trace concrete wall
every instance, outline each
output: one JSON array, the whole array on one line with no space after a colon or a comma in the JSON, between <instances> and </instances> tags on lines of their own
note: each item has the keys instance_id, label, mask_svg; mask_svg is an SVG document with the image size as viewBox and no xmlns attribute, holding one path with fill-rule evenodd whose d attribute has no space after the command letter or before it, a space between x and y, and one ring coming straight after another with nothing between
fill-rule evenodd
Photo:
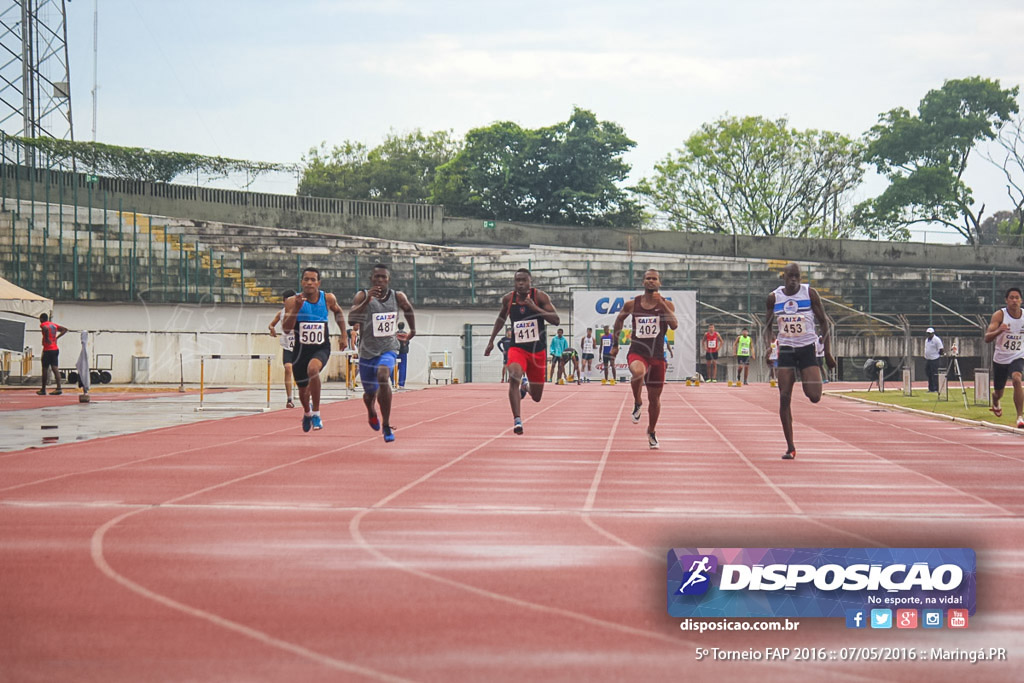
<instances>
[{"instance_id":1,"label":"concrete wall","mask_svg":"<svg viewBox=\"0 0 1024 683\"><path fill-rule=\"evenodd\" d=\"M145 183L101 177L91 186L96 206L105 192L110 207L123 203L124 209L157 215L247 225L321 231L331 233L440 244L467 244L509 247L542 244L556 246L750 258L922 268L963 268L981 270L1024 270L1024 250L1015 247L950 245L718 235L643 230L556 226L497 221L491 229L480 219L446 217L441 206L343 200L244 192L159 183ZM5 164L0 169L5 197L44 199L49 184L50 201L56 201L54 186L60 182L76 190L82 206L90 186L82 174L41 171ZM70 203L71 189L65 191L65 201ZM10 199L5 199L3 208L11 210Z\"/></svg>"}]
</instances>

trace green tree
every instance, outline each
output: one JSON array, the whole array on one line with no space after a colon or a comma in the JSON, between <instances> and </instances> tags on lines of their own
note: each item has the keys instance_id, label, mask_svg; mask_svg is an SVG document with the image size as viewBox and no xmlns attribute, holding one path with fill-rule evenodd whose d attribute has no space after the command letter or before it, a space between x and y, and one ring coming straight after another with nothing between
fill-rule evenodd
<instances>
[{"instance_id":1,"label":"green tree","mask_svg":"<svg viewBox=\"0 0 1024 683\"><path fill-rule=\"evenodd\" d=\"M640 218L640 207L620 185L631 169L620 157L635 145L616 123L598 121L594 113L575 107L569 120L545 128L526 129L512 122L501 122L467 132L464 147L454 159L439 169L435 180L433 200L446 206L446 213L461 216L564 225L609 226L635 226Z\"/></svg>"},{"instance_id":2,"label":"green tree","mask_svg":"<svg viewBox=\"0 0 1024 683\"><path fill-rule=\"evenodd\" d=\"M975 211L972 190L962 181L971 153L977 143L995 138L999 128L1018 108L1015 98L1019 88L1002 89L997 80L973 77L946 81L941 88L927 93L920 103L917 116L902 108L893 109L879 117L879 123L869 131L866 157L891 183L882 194L858 205L854 216L872 235L905 235L909 226L921 223L938 223L955 229L971 244L978 244L984 204Z\"/></svg>"},{"instance_id":3,"label":"green tree","mask_svg":"<svg viewBox=\"0 0 1024 683\"><path fill-rule=\"evenodd\" d=\"M300 195L341 198L422 203L430 200L436 168L454 157L460 147L448 131L424 133L418 129L405 135L390 133L380 145L371 149L361 142L347 141L327 151L325 144L313 149L303 159L303 170L298 189Z\"/></svg>"},{"instance_id":4,"label":"green tree","mask_svg":"<svg viewBox=\"0 0 1024 683\"><path fill-rule=\"evenodd\" d=\"M786 119L771 120L754 116L742 118L728 117L704 125L677 150L655 166L655 175L640 182L637 189L667 221L670 229L730 234L841 237L853 231L845 206L849 192L859 184L863 174L858 143L837 133L813 130L801 131L790 128Z\"/></svg>"}]
</instances>

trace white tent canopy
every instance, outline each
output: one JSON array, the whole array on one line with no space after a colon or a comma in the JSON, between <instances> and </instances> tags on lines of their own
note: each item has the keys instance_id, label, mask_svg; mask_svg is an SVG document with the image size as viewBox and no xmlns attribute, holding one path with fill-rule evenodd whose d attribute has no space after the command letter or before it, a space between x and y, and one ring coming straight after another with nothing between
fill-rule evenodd
<instances>
[{"instance_id":1,"label":"white tent canopy","mask_svg":"<svg viewBox=\"0 0 1024 683\"><path fill-rule=\"evenodd\" d=\"M51 313L53 306L53 301L18 286L5 279L0 278L0 313L12 313L37 318L43 313Z\"/></svg>"}]
</instances>

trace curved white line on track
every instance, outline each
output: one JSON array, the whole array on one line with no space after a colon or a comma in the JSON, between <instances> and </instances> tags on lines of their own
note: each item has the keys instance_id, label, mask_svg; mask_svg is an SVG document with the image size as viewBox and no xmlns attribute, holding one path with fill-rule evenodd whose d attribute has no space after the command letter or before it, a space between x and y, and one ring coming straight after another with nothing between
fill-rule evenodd
<instances>
[{"instance_id":1,"label":"curved white line on track","mask_svg":"<svg viewBox=\"0 0 1024 683\"><path fill-rule=\"evenodd\" d=\"M507 429L484 441L381 499L368 508L354 516L349 525L350 534L355 542L372 556L400 571L485 598L535 612L566 618L589 625L627 634L679 645L679 639L654 632L608 621L570 610L528 601L474 586L469 584L411 567L390 557L379 550L363 536L360 527L362 521L366 516L388 504L392 500L427 481L437 474L455 465L511 432ZM572 396L568 396L541 410L531 418L553 409Z\"/></svg>"},{"instance_id":2,"label":"curved white line on track","mask_svg":"<svg viewBox=\"0 0 1024 683\"><path fill-rule=\"evenodd\" d=\"M192 497L279 470L369 443L378 440L375 436L324 451L289 462L203 488L168 500L163 503L127 512L105 523L94 532L90 542L90 553L94 564L100 572L120 585L145 598L167 607L255 640L262 643L338 670L361 675L374 680L405 683L410 680L327 656L270 635L208 611L193 607L151 590L118 572L107 562L104 552L104 542L107 532L121 522L135 515L167 505L172 505ZM453 415L478 408L479 403L448 414ZM408 429L433 420L424 420L404 428Z\"/></svg>"}]
</instances>

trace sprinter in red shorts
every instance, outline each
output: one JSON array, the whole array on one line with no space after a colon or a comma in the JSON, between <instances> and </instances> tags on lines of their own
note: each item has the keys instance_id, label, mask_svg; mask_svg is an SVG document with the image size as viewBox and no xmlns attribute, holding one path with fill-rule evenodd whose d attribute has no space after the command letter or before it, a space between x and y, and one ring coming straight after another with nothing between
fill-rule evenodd
<instances>
[{"instance_id":1,"label":"sprinter in red shorts","mask_svg":"<svg viewBox=\"0 0 1024 683\"><path fill-rule=\"evenodd\" d=\"M514 419L514 434L523 434L523 424L520 411L521 401L528 393L535 402L541 401L546 375L546 335L545 324L560 325L560 318L547 293L532 287L531 273L522 267L514 274L514 290L503 297L500 310L484 353L487 357L493 349L495 336L505 327L507 319L511 321L512 333L512 345L508 351L509 400Z\"/></svg>"},{"instance_id":2,"label":"sprinter in red shorts","mask_svg":"<svg viewBox=\"0 0 1024 683\"><path fill-rule=\"evenodd\" d=\"M632 376L631 384L634 400L632 419L634 424L639 423L642 405L642 387L646 385L649 405L648 410L649 419L647 432L649 448L656 449L660 447L655 431L660 412L660 397L664 387L666 372L666 361L664 355L664 338L668 328L675 330L678 324L674 311L674 305L660 294L660 273L656 270L650 269L645 272L643 281L644 293L633 300L625 303L614 322L612 357L617 354L619 336L626 318L632 316L632 331L627 363Z\"/></svg>"}]
</instances>

